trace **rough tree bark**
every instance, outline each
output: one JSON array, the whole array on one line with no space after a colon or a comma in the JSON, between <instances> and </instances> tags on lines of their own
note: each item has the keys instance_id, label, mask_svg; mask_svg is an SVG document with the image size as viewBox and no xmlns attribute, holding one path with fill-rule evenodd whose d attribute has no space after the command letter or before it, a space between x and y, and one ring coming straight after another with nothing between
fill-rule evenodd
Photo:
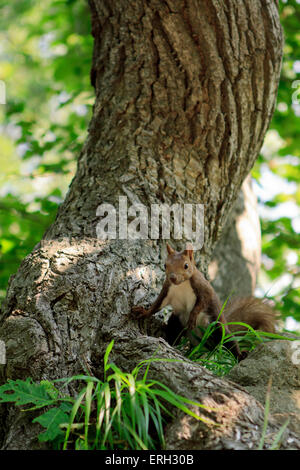
<instances>
[{"instance_id":1,"label":"rough tree bark","mask_svg":"<svg viewBox=\"0 0 300 470\"><path fill-rule=\"evenodd\" d=\"M152 357L183 358L161 338L144 335L143 326L128 316L132 303L149 301L161 284L165 252L164 242L153 240L102 242L96 238L97 206L103 202L118 205L118 195L126 195L131 202L139 201L148 207L152 203L203 203L205 207L205 243L199 264L205 269L229 211L258 154L274 108L281 63L282 34L275 0L172 0L128 1L91 0L92 30L95 39L91 77L96 91L94 111L87 140L79 157L77 173L55 221L33 252L25 258L18 272L11 280L2 311L0 336L7 345L7 365L1 369L2 379L31 376L35 380L68 376L81 371L87 361L95 373L100 374L104 350L111 339L116 341L111 357L121 367L129 371L139 360ZM216 377L196 364L187 361L183 363L154 363L151 373L182 395L213 405L217 410L210 417L224 426L213 427L186 421L182 438L170 427L167 436L170 449L184 441L185 448L249 448L257 444L263 419L263 407L239 387ZM28 425L28 418L12 407L2 413L2 439L4 448L36 448L37 427ZM288 429L282 444L284 448L298 445ZM279 429L278 422L270 420L268 434ZM179 415L176 422L186 419Z\"/></svg>"},{"instance_id":2,"label":"rough tree bark","mask_svg":"<svg viewBox=\"0 0 300 470\"><path fill-rule=\"evenodd\" d=\"M237 198L231 209L224 227L220 238L216 244L208 267L208 272L209 278L214 288L217 292L222 302L226 300L229 295L249 296L254 294L261 261L261 230L257 204L257 198L253 192L250 174L244 182ZM228 272L234 272L235 276L228 276Z\"/></svg>"}]
</instances>

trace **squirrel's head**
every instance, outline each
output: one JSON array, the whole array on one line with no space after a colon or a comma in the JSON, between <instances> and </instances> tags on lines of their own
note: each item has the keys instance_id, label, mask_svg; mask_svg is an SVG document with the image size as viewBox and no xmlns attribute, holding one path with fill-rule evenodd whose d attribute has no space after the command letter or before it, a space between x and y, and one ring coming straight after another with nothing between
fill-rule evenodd
<instances>
[{"instance_id":1,"label":"squirrel's head","mask_svg":"<svg viewBox=\"0 0 300 470\"><path fill-rule=\"evenodd\" d=\"M193 252L193 248L189 247L181 252L177 252L167 243L168 256L165 263L166 275L170 282L176 285L178 285L187 280L190 279L193 274L195 267Z\"/></svg>"}]
</instances>

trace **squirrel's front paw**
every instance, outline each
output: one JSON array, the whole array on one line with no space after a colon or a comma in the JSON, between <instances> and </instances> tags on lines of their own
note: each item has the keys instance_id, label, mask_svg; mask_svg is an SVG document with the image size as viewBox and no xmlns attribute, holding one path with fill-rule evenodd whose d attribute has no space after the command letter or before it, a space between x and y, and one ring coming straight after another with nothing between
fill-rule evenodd
<instances>
[{"instance_id":1,"label":"squirrel's front paw","mask_svg":"<svg viewBox=\"0 0 300 470\"><path fill-rule=\"evenodd\" d=\"M131 312L139 318L143 318L148 316L148 310L141 306L134 306L133 308L132 306Z\"/></svg>"}]
</instances>

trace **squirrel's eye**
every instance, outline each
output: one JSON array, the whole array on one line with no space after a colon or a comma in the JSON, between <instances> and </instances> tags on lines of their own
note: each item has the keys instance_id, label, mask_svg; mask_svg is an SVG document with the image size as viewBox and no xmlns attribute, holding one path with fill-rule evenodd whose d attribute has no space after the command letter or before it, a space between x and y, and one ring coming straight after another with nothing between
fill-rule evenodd
<instances>
[{"instance_id":1,"label":"squirrel's eye","mask_svg":"<svg viewBox=\"0 0 300 470\"><path fill-rule=\"evenodd\" d=\"M186 263L185 262L184 269L188 269L189 265Z\"/></svg>"},{"instance_id":2,"label":"squirrel's eye","mask_svg":"<svg viewBox=\"0 0 300 470\"><path fill-rule=\"evenodd\" d=\"M166 270L166 264L165 262L164 267Z\"/></svg>"}]
</instances>

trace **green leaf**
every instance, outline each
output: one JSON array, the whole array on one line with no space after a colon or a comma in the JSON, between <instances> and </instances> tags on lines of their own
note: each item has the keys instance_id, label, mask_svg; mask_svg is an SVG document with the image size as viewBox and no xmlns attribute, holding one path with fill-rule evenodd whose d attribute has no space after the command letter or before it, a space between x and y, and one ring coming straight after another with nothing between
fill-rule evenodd
<instances>
[{"instance_id":1,"label":"green leaf","mask_svg":"<svg viewBox=\"0 0 300 470\"><path fill-rule=\"evenodd\" d=\"M106 373L110 367L107 364L109 356L110 353L112 349L114 344L114 340L113 339L106 349L106 351L104 355L104 374L106 374Z\"/></svg>"},{"instance_id":2,"label":"green leaf","mask_svg":"<svg viewBox=\"0 0 300 470\"><path fill-rule=\"evenodd\" d=\"M47 406L53 403L53 399L49 395L48 390L48 386L45 384L37 384L33 382L31 378L27 378L26 381L19 380L8 380L8 382L0 387L0 403L4 403L13 402L18 406L30 404L34 404L36 408Z\"/></svg>"},{"instance_id":3,"label":"green leaf","mask_svg":"<svg viewBox=\"0 0 300 470\"><path fill-rule=\"evenodd\" d=\"M40 442L53 441L59 436L63 437L64 433L60 428L60 425L64 423L68 423L69 419L69 415L64 411L66 407L59 407L57 408L52 408L47 411L43 414L33 420L33 422L37 422L43 426L47 430L42 433L38 436Z\"/></svg>"}]
</instances>

